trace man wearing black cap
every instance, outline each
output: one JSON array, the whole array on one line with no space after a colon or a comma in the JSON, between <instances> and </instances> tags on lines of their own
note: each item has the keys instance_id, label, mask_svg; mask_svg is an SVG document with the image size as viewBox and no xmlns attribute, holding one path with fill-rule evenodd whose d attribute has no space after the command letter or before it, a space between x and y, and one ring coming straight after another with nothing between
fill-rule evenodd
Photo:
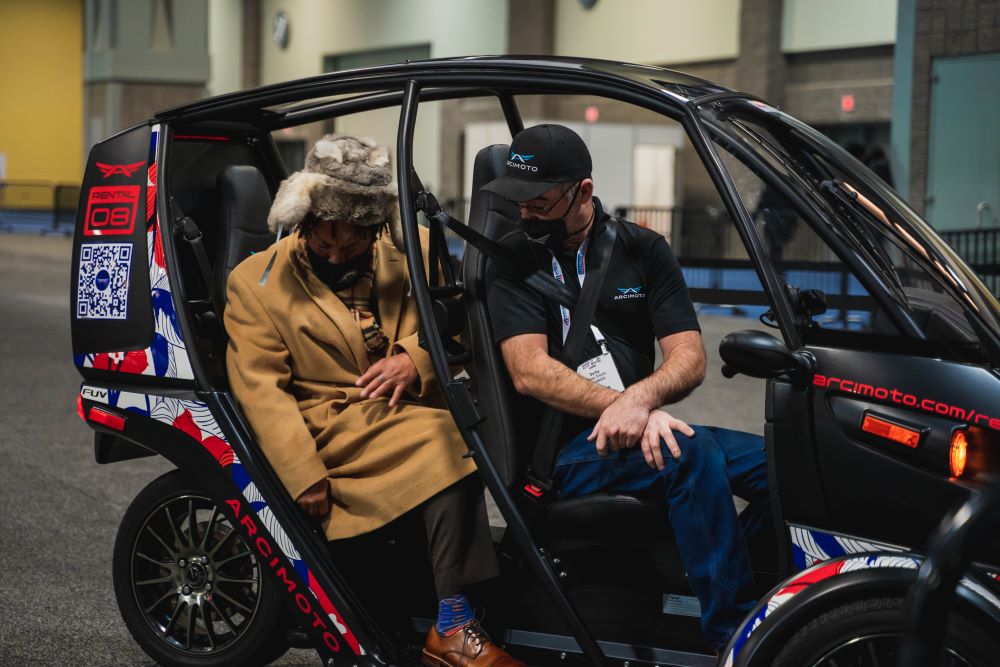
<instances>
[{"instance_id":1,"label":"man wearing black cap","mask_svg":"<svg viewBox=\"0 0 1000 667\"><path fill-rule=\"evenodd\" d=\"M690 426L659 408L682 399L704 380L706 362L698 322L679 266L663 236L625 221L612 222L595 196L590 153L580 136L561 125L540 125L520 131L511 145L505 173L482 188L519 204L522 235L505 240L533 268L547 270L579 296L595 246L608 241L611 224L616 230L605 279L598 293L597 309L576 371L559 361L572 321L572 312L531 289L522 279L495 263L491 265L487 300L495 336L517 391L564 413L559 452L552 475L557 495L566 499L601 491L636 492L662 487L683 564L702 609L702 627L706 640L719 651L754 604L751 594L752 576L745 535L759 530L767 521L767 490L763 440L759 436L711 427ZM733 492L751 502L738 518L732 499ZM654 339L663 353L663 364L654 370Z\"/></svg>"}]
</instances>

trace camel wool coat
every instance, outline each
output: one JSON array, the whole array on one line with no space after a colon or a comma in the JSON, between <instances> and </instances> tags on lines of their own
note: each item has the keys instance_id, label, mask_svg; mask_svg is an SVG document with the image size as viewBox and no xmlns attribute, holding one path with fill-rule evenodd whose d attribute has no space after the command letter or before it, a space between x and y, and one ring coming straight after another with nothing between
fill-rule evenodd
<instances>
[{"instance_id":1,"label":"camel wool coat","mask_svg":"<svg viewBox=\"0 0 1000 667\"><path fill-rule=\"evenodd\" d=\"M328 540L346 538L376 530L476 470L449 412L427 404L443 405L428 353L418 346L418 311L410 290L405 257L385 236L375 243L375 281L382 326L390 341L389 354L408 353L418 370L417 402L401 401L391 409L386 398L362 399L354 381L370 366L360 327L344 303L311 271L304 238L297 231L271 247L246 259L233 270L228 280L225 326L230 338L226 362L231 388L249 421L266 456L293 499L325 477L332 491L332 509L323 522ZM265 285L258 284L272 255L275 260ZM422 237L426 257L426 232Z\"/></svg>"}]
</instances>

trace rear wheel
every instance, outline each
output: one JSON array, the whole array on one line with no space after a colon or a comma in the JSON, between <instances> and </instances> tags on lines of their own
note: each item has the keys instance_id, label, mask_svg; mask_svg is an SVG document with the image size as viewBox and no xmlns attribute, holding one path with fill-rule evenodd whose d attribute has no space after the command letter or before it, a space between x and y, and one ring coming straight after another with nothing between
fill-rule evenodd
<instances>
[{"instance_id":1,"label":"rear wheel","mask_svg":"<svg viewBox=\"0 0 1000 667\"><path fill-rule=\"evenodd\" d=\"M248 546L210 498L175 470L153 481L135 498L123 517L115 543L113 565L115 594L121 614L134 639L149 656L163 665L183 667L212 667L224 665L265 665L283 654L288 648L284 637L283 610L271 582L263 580L259 563Z\"/></svg>"},{"instance_id":2,"label":"rear wheel","mask_svg":"<svg viewBox=\"0 0 1000 667\"><path fill-rule=\"evenodd\" d=\"M797 632L786 644L773 663L774 667L832 667L849 665L853 667L895 667L898 661L903 599L899 597L874 597L843 604L819 616ZM941 667L994 667L1000 654L1000 647L992 637L977 624L956 612L951 615L944 643L945 649Z\"/></svg>"}]
</instances>

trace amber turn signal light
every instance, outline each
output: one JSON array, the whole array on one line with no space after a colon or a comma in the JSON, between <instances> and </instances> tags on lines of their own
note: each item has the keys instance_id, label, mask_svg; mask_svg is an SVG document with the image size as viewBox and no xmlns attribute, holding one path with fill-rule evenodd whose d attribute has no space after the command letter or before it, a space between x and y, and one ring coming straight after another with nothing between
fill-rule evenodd
<instances>
[{"instance_id":1,"label":"amber turn signal light","mask_svg":"<svg viewBox=\"0 0 1000 667\"><path fill-rule=\"evenodd\" d=\"M949 461L950 471L953 477L957 478L961 477L966 467L967 457L968 442L965 431L959 430L954 432L951 441L949 455Z\"/></svg>"},{"instance_id":2,"label":"amber turn signal light","mask_svg":"<svg viewBox=\"0 0 1000 667\"><path fill-rule=\"evenodd\" d=\"M917 448L921 435L920 431L899 425L877 417L866 414L863 419L862 428L863 431L898 443L911 448Z\"/></svg>"}]
</instances>

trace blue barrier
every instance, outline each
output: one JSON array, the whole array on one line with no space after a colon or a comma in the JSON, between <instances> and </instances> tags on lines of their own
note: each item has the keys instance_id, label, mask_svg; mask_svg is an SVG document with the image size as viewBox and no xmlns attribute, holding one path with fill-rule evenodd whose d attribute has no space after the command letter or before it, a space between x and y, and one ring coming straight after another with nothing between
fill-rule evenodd
<instances>
[{"instance_id":1,"label":"blue barrier","mask_svg":"<svg viewBox=\"0 0 1000 667\"><path fill-rule=\"evenodd\" d=\"M45 234L52 233L72 235L80 192L80 185L29 181L0 181L0 232L13 233Z\"/></svg>"}]
</instances>

